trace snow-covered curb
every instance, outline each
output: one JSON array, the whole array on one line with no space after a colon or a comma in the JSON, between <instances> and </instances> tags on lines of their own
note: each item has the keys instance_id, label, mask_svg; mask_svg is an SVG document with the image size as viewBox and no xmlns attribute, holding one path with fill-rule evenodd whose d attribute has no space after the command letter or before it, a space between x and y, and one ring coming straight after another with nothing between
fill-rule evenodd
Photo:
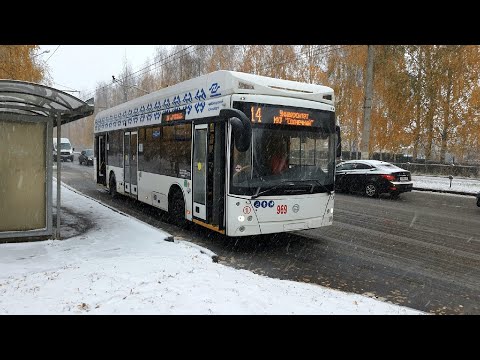
<instances>
[{"instance_id":1,"label":"snow-covered curb","mask_svg":"<svg viewBox=\"0 0 480 360\"><path fill-rule=\"evenodd\" d=\"M218 262L218 255L208 249L194 243L179 238L175 238L170 233L165 233L169 235L163 240L171 242L182 243L187 246L194 248L200 251L200 253L210 256L213 262ZM60 182L62 186L77 194L85 197L118 213L122 215L135 220L145 225L154 229L158 229L149 224L131 216L97 199L91 197L81 192L76 189L71 187L63 182ZM54 178L54 182L56 181Z\"/></svg>"},{"instance_id":2,"label":"snow-covered curb","mask_svg":"<svg viewBox=\"0 0 480 360\"><path fill-rule=\"evenodd\" d=\"M176 238L174 238L174 242L178 243L182 243L190 247L198 249L201 253L205 254L211 257L213 262L218 262L218 255L213 252L210 250L199 245L182 239Z\"/></svg>"}]
</instances>

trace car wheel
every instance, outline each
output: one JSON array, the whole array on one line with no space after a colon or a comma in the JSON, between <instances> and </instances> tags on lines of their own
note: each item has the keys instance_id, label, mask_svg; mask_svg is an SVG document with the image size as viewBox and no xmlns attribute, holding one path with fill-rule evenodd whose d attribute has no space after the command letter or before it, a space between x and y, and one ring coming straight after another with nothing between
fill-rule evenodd
<instances>
[{"instance_id":1,"label":"car wheel","mask_svg":"<svg viewBox=\"0 0 480 360\"><path fill-rule=\"evenodd\" d=\"M375 184L371 183L368 183L365 187L365 195L369 197L378 197L378 190Z\"/></svg>"},{"instance_id":2,"label":"car wheel","mask_svg":"<svg viewBox=\"0 0 480 360\"><path fill-rule=\"evenodd\" d=\"M477 201L477 206L480 207L480 198L478 198Z\"/></svg>"},{"instance_id":3,"label":"car wheel","mask_svg":"<svg viewBox=\"0 0 480 360\"><path fill-rule=\"evenodd\" d=\"M169 212L172 223L180 227L184 227L186 223L185 214L185 203L183 198L183 194L177 189L172 195L171 200L169 203L169 208L168 212Z\"/></svg>"},{"instance_id":4,"label":"car wheel","mask_svg":"<svg viewBox=\"0 0 480 360\"><path fill-rule=\"evenodd\" d=\"M115 175L112 174L110 177L109 182L109 193L111 197L111 198L115 198L117 195L118 194L116 188L116 182Z\"/></svg>"}]
</instances>

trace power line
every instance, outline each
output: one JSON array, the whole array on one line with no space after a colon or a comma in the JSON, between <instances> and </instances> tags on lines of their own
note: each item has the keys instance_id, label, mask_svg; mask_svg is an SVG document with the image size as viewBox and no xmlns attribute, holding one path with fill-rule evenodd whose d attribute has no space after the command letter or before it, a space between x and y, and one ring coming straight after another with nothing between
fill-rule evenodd
<instances>
[{"instance_id":1,"label":"power line","mask_svg":"<svg viewBox=\"0 0 480 360\"><path fill-rule=\"evenodd\" d=\"M51 54L45 62L46 64L49 60L56 52L61 45L58 45L54 52Z\"/></svg>"},{"instance_id":2,"label":"power line","mask_svg":"<svg viewBox=\"0 0 480 360\"><path fill-rule=\"evenodd\" d=\"M296 53L295 55L295 59L293 60L289 60L281 62L275 64L267 65L259 69L258 72L262 72L263 71L268 70L276 66L283 65L300 61L302 56L307 57L312 56L312 57L320 55L324 55L324 56L334 51L337 51L348 46L357 47L362 45L339 45L335 48L334 46L330 45L325 45L323 47L313 51L312 53Z\"/></svg>"},{"instance_id":3,"label":"power line","mask_svg":"<svg viewBox=\"0 0 480 360\"><path fill-rule=\"evenodd\" d=\"M191 45L174 53L151 64L132 73L122 78L116 79L120 81L124 81L128 78L133 77L133 75L137 74L134 79L140 76L149 71L152 71L175 60L177 60L192 53L195 49L189 52L185 51L194 46L198 47L201 45ZM88 97L95 94L96 91L105 89L110 87L114 84L110 83L99 88L96 88L88 93L86 97ZM176 58L166 61L167 60L182 52L187 52L186 53ZM152 69L148 69L157 64L159 64Z\"/></svg>"},{"instance_id":4,"label":"power line","mask_svg":"<svg viewBox=\"0 0 480 360\"><path fill-rule=\"evenodd\" d=\"M156 62L151 64L146 67L136 71L126 76L125 78L130 77L138 73L143 70L147 69L154 65L159 63L183 51L185 51L186 53L187 50L196 45L191 45L187 47L171 55L170 55L164 59L162 59ZM182 57L187 55L187 53L180 56ZM159 67L158 66L152 69L153 70ZM142 74L140 74L135 77L137 77ZM160 65L162 65L161 63ZM149 69L148 71L150 71Z\"/></svg>"},{"instance_id":5,"label":"power line","mask_svg":"<svg viewBox=\"0 0 480 360\"><path fill-rule=\"evenodd\" d=\"M274 67L300 61L300 56L316 56L319 52L320 49L316 49L312 54L304 53L303 55L300 51L300 53L295 53L295 59L293 60L288 60L273 64L267 65L265 65L258 70L258 72L260 72L271 69ZM325 45L324 48L325 48L329 45Z\"/></svg>"},{"instance_id":6,"label":"power line","mask_svg":"<svg viewBox=\"0 0 480 360\"><path fill-rule=\"evenodd\" d=\"M118 81L124 81L128 78L136 79L147 72L155 70L161 66L166 65L176 60L178 60L192 53L202 45L191 45L155 62L128 75L121 79L115 79ZM305 51L296 52L294 60L288 60L273 64L264 66L257 70L257 73L263 72L277 66L298 62L307 57L314 57L320 55L326 56L328 54L332 52L337 51L346 47L358 47L363 45L339 45L335 47L334 45L325 45L309 53ZM96 89L88 93L86 97L93 95L98 91L111 87L114 83L111 83ZM175 58L173 57L183 52L183 54ZM194 46L196 47L188 51L187 51ZM156 66L152 68L155 64Z\"/></svg>"},{"instance_id":7,"label":"power line","mask_svg":"<svg viewBox=\"0 0 480 360\"><path fill-rule=\"evenodd\" d=\"M158 68L161 66L166 65L176 60L180 60L184 57L192 53L196 49L193 49L189 52L187 52L186 51L194 45L192 45L175 53L161 60L162 62L158 61L152 65L159 63L160 64L152 69L145 70L151 66L149 66L143 69L137 71L131 74L129 74L122 79L117 79L117 81L121 81L124 82L127 78L131 78L134 80L138 79L141 75L145 74ZM182 55L167 61L163 61L176 55L180 53L181 52L186 52ZM137 74L136 77L132 75ZM143 70L144 70L146 71L141 72L139 72Z\"/></svg>"},{"instance_id":8,"label":"power line","mask_svg":"<svg viewBox=\"0 0 480 360\"><path fill-rule=\"evenodd\" d=\"M112 83L110 84L108 84L90 91L87 95L94 95L96 92L97 91L105 89L112 86L114 84ZM130 77L130 75L132 75L139 72L140 71L152 66L157 63L160 61L158 61L154 63L133 73L126 76L125 78ZM123 81L125 79L118 79L119 81ZM176 54L173 54L168 57L175 55ZM180 50L183 51L184 49ZM163 58L162 60L164 60Z\"/></svg>"},{"instance_id":9,"label":"power line","mask_svg":"<svg viewBox=\"0 0 480 360\"><path fill-rule=\"evenodd\" d=\"M67 88L71 90L76 90L72 88L71 87L60 84L59 83L53 82L54 85L55 83L55 85Z\"/></svg>"}]
</instances>

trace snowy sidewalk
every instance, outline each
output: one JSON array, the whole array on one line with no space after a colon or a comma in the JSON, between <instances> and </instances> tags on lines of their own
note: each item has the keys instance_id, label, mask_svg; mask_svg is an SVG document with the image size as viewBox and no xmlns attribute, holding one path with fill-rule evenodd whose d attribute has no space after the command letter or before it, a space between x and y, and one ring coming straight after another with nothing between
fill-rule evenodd
<instances>
[{"instance_id":1,"label":"snowy sidewalk","mask_svg":"<svg viewBox=\"0 0 480 360\"><path fill-rule=\"evenodd\" d=\"M361 295L345 293L316 285L268 278L243 270L238 270L212 262L211 255L202 253L197 245L193 246L186 242L170 242L163 240L170 235L137 220L114 211L88 198L62 187L62 207L83 217L88 217L93 225L86 232L66 240L8 244L0 244L0 314L248 314L423 314L422 312L384 302Z\"/></svg>"},{"instance_id":2,"label":"snowy sidewalk","mask_svg":"<svg viewBox=\"0 0 480 360\"><path fill-rule=\"evenodd\" d=\"M456 193L466 195L474 195L480 192L480 179L458 178L453 178L450 186L450 178L443 176L422 176L412 175L413 186L413 190L436 191L451 193Z\"/></svg>"}]
</instances>

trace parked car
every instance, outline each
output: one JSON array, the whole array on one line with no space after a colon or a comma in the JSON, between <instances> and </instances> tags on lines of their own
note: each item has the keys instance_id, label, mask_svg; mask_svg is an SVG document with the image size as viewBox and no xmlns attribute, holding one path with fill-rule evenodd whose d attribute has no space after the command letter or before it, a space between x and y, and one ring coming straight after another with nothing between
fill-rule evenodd
<instances>
[{"instance_id":1,"label":"parked car","mask_svg":"<svg viewBox=\"0 0 480 360\"><path fill-rule=\"evenodd\" d=\"M85 149L87 150L83 150L79 156L79 164L82 165L82 164L89 165L93 165L93 162L94 154L92 149Z\"/></svg>"},{"instance_id":2,"label":"parked car","mask_svg":"<svg viewBox=\"0 0 480 360\"><path fill-rule=\"evenodd\" d=\"M389 193L393 198L398 197L401 193L411 191L413 186L411 179L411 173L407 170L401 168L387 162L375 160L350 160L342 162L336 166L335 185L335 189L341 192L362 193L369 197L376 197L383 193Z\"/></svg>"},{"instance_id":3,"label":"parked car","mask_svg":"<svg viewBox=\"0 0 480 360\"><path fill-rule=\"evenodd\" d=\"M480 208L480 192L476 194L477 202L477 206L479 206Z\"/></svg>"}]
</instances>

